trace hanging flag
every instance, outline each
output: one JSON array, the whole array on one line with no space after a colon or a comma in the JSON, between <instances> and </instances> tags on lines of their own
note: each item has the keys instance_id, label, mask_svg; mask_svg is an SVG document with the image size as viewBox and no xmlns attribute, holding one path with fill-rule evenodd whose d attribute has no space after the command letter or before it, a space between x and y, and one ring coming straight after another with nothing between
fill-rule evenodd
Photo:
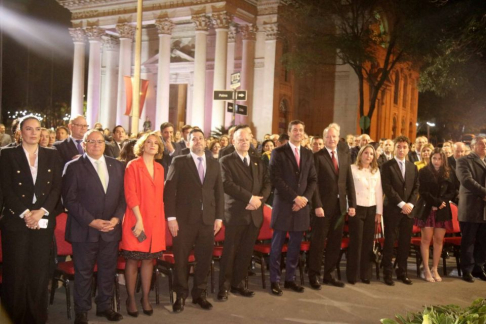
<instances>
[{"instance_id":1,"label":"hanging flag","mask_svg":"<svg viewBox=\"0 0 486 324\"><path fill-rule=\"evenodd\" d=\"M124 79L125 83L126 97L126 110L124 115L129 116L131 116L131 113L133 101L133 78L129 77L130 76L125 76ZM140 106L140 108L139 119L142 115L143 109L146 96L148 89L149 84L149 80L141 80Z\"/></svg>"}]
</instances>

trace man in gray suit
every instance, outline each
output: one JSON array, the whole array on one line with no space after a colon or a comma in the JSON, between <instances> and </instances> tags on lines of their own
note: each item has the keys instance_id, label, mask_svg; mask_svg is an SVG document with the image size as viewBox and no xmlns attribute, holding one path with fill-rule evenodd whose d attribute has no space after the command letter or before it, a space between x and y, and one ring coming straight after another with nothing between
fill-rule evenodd
<instances>
[{"instance_id":1,"label":"man in gray suit","mask_svg":"<svg viewBox=\"0 0 486 324\"><path fill-rule=\"evenodd\" d=\"M468 155L458 159L456 162L456 174L460 183L458 216L460 224L462 237L461 244L461 266L463 273L463 279L467 282L474 282L474 276L486 282L486 275L483 269L486 259L486 216L485 212L486 190L486 136L478 136L472 140L473 151Z\"/></svg>"}]
</instances>

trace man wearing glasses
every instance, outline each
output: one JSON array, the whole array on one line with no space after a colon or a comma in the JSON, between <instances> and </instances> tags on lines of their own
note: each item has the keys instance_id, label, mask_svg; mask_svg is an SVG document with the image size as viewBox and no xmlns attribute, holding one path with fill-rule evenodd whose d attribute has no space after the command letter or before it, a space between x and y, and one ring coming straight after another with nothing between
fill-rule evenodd
<instances>
[{"instance_id":1,"label":"man wearing glasses","mask_svg":"<svg viewBox=\"0 0 486 324\"><path fill-rule=\"evenodd\" d=\"M84 116L79 115L77 116L73 116L68 126L71 132L71 136L64 140L63 141L54 143L53 147L58 150L60 156L62 161L63 166L68 162L81 156L84 152L82 144L83 138L89 127Z\"/></svg>"}]
</instances>

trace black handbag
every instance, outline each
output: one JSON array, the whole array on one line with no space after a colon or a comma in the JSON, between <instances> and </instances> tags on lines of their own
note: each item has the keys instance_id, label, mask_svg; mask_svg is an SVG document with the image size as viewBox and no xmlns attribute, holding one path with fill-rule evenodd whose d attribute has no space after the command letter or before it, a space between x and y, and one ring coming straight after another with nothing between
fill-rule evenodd
<instances>
[{"instance_id":1,"label":"black handbag","mask_svg":"<svg viewBox=\"0 0 486 324\"><path fill-rule=\"evenodd\" d=\"M426 201L421 197L419 197L419 198L414 206L414 207L412 211L408 216L410 217L408 218L414 218L421 219L423 215L426 208Z\"/></svg>"}]
</instances>

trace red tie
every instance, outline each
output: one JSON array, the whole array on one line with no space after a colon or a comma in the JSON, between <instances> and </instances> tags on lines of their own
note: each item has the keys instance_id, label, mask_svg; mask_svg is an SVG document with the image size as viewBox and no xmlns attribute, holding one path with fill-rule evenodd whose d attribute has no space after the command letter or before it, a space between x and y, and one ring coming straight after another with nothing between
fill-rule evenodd
<instances>
[{"instance_id":1,"label":"red tie","mask_svg":"<svg viewBox=\"0 0 486 324\"><path fill-rule=\"evenodd\" d=\"M300 169L300 160L299 153L297 148L295 148L295 156L297 165Z\"/></svg>"},{"instance_id":2,"label":"red tie","mask_svg":"<svg viewBox=\"0 0 486 324\"><path fill-rule=\"evenodd\" d=\"M335 169L335 173L337 174L339 173L339 169L337 161L335 155L334 151L331 152L332 156L332 161Z\"/></svg>"}]
</instances>

